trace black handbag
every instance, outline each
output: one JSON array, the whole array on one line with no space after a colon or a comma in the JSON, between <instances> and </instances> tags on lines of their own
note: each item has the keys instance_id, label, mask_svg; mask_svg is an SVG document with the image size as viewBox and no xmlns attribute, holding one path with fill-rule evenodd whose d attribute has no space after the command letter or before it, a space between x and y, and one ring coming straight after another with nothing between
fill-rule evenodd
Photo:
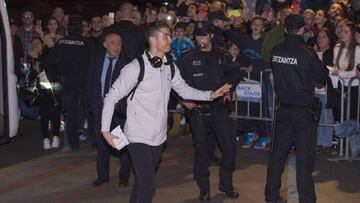
<instances>
[{"instance_id":1,"label":"black handbag","mask_svg":"<svg viewBox=\"0 0 360 203\"><path fill-rule=\"evenodd\" d=\"M18 93L19 97L23 100L28 107L36 106L38 98L39 98L40 94L40 92L37 86L37 82L38 82L37 78L34 79L36 80L30 81L26 79L24 83L18 83L17 85Z\"/></svg>"}]
</instances>

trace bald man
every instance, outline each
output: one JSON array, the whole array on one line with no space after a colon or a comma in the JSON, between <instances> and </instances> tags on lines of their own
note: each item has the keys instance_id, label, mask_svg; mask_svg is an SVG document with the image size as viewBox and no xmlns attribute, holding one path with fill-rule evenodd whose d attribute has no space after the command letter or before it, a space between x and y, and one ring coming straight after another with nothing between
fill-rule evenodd
<instances>
[{"instance_id":1,"label":"bald man","mask_svg":"<svg viewBox=\"0 0 360 203\"><path fill-rule=\"evenodd\" d=\"M106 34L103 44L105 51L101 51L95 55L92 59L89 70L88 86L89 116L90 123L94 126L94 130L97 152L97 162L96 166L97 172L97 178L93 183L94 187L98 187L109 181L109 163L110 153L121 158L121 168L119 172L119 187L127 187L130 169L129 158L127 151L124 149L120 152L110 147L103 138L100 131L101 123L101 113L103 105L103 99L114 82L119 75L121 67L124 65L124 59L122 49L122 45L123 41L117 33L110 32ZM125 121L113 121L112 126L123 125Z\"/></svg>"},{"instance_id":2,"label":"bald man","mask_svg":"<svg viewBox=\"0 0 360 203\"><path fill-rule=\"evenodd\" d=\"M117 13L117 17L119 21L105 30L105 36L107 32L113 32L119 34L123 40L122 48L124 51L124 57L126 62L130 62L135 58L143 53L146 47L145 32L141 27L134 24L133 21L133 16L134 12L133 5L128 2L124 2L120 7Z\"/></svg>"}]
</instances>

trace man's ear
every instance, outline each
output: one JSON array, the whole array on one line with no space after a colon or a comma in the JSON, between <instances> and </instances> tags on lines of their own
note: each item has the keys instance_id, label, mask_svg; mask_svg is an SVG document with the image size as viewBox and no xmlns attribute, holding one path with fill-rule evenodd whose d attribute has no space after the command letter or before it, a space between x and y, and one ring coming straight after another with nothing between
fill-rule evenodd
<instances>
[{"instance_id":1,"label":"man's ear","mask_svg":"<svg viewBox=\"0 0 360 203\"><path fill-rule=\"evenodd\" d=\"M105 41L103 42L103 46L106 50L107 49L107 45Z\"/></svg>"},{"instance_id":2,"label":"man's ear","mask_svg":"<svg viewBox=\"0 0 360 203\"><path fill-rule=\"evenodd\" d=\"M151 44L155 44L156 42L156 37L154 36L150 36L149 39L149 43Z\"/></svg>"}]
</instances>

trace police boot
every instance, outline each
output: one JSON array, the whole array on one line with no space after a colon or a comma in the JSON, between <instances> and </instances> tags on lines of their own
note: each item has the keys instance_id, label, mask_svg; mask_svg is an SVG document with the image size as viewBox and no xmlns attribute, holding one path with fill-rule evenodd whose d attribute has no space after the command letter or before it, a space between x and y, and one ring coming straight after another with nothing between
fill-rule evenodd
<instances>
[{"instance_id":1,"label":"police boot","mask_svg":"<svg viewBox=\"0 0 360 203\"><path fill-rule=\"evenodd\" d=\"M200 191L199 200L202 201L210 201L210 191L206 190L202 190Z\"/></svg>"},{"instance_id":2,"label":"police boot","mask_svg":"<svg viewBox=\"0 0 360 203\"><path fill-rule=\"evenodd\" d=\"M226 196L232 199L237 199L239 196L239 192L234 189L234 187L229 188L225 188L221 186L219 188L220 191L225 193Z\"/></svg>"}]
</instances>

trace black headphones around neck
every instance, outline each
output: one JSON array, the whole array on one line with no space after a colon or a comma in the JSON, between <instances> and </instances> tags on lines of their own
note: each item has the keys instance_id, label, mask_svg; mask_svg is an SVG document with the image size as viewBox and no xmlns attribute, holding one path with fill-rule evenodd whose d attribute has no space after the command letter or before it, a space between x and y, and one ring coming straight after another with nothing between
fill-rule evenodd
<instances>
[{"instance_id":1,"label":"black headphones around neck","mask_svg":"<svg viewBox=\"0 0 360 203\"><path fill-rule=\"evenodd\" d=\"M145 52L148 59L152 67L156 68L160 68L162 66L163 62L161 58L157 56L151 57L147 49Z\"/></svg>"}]
</instances>

